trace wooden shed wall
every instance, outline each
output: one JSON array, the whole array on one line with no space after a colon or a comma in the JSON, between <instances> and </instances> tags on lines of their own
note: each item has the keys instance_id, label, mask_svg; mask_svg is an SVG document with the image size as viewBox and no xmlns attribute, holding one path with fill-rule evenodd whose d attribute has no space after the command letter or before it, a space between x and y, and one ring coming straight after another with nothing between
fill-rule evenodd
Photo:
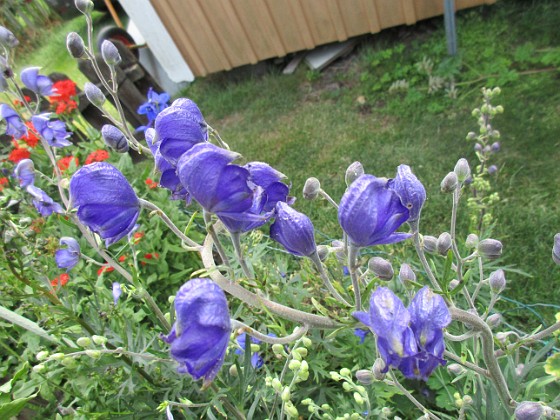
<instances>
[{"instance_id":1,"label":"wooden shed wall","mask_svg":"<svg viewBox=\"0 0 560 420\"><path fill-rule=\"evenodd\" d=\"M302 50L368 33L376 33L385 28L406 24L410 25L420 20L443 14L444 0L149 0L194 74L200 76L248 64ZM456 0L456 8L461 9L495 2L495 0Z\"/></svg>"}]
</instances>

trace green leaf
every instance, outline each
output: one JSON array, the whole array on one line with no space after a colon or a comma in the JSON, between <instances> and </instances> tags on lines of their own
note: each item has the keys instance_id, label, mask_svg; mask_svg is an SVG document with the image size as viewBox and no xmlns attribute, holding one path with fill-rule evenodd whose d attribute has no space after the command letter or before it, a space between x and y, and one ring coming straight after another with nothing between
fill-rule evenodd
<instances>
[{"instance_id":1,"label":"green leaf","mask_svg":"<svg viewBox=\"0 0 560 420\"><path fill-rule=\"evenodd\" d=\"M13 324L25 329L47 340L57 344L60 344L58 340L36 324L36 323L0 305L0 317L12 323Z\"/></svg>"},{"instance_id":2,"label":"green leaf","mask_svg":"<svg viewBox=\"0 0 560 420\"><path fill-rule=\"evenodd\" d=\"M547 359L544 369L547 374L555 376L556 378L560 378L560 353L556 353Z\"/></svg>"},{"instance_id":3,"label":"green leaf","mask_svg":"<svg viewBox=\"0 0 560 420\"><path fill-rule=\"evenodd\" d=\"M4 384L0 387L0 393L9 393L11 390L14 383L16 382L25 375L26 375L29 369L29 363L25 362L20 369L15 374L12 379Z\"/></svg>"},{"instance_id":4,"label":"green leaf","mask_svg":"<svg viewBox=\"0 0 560 420\"><path fill-rule=\"evenodd\" d=\"M8 403L0 405L0 418L8 419L17 416L27 403L29 401L37 396L37 393L31 396L26 398L17 399Z\"/></svg>"}]
</instances>

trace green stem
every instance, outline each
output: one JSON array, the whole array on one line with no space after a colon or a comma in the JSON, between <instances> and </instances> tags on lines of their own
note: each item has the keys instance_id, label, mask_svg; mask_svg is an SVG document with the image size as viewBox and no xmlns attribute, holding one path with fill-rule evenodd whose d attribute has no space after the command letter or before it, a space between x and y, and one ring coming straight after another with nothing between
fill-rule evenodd
<instances>
[{"instance_id":1,"label":"green stem","mask_svg":"<svg viewBox=\"0 0 560 420\"><path fill-rule=\"evenodd\" d=\"M334 287L328 276L328 275L324 269L323 265L316 251L311 255L309 257L312 261L317 269L322 280L324 284L332 295L340 302L346 306L351 307L352 305L345 300L338 292Z\"/></svg>"},{"instance_id":2,"label":"green stem","mask_svg":"<svg viewBox=\"0 0 560 420\"><path fill-rule=\"evenodd\" d=\"M250 280L252 280L255 278L254 273L252 273L247 264L242 252L240 236L241 237L240 232L230 232L230 234L234 248L236 256L246 277Z\"/></svg>"},{"instance_id":3,"label":"green stem","mask_svg":"<svg viewBox=\"0 0 560 420\"><path fill-rule=\"evenodd\" d=\"M351 278L354 294L356 311L362 311L361 293L358 274L357 271L357 259L359 251L359 247L356 246L349 242L348 249L348 266Z\"/></svg>"},{"instance_id":4,"label":"green stem","mask_svg":"<svg viewBox=\"0 0 560 420\"><path fill-rule=\"evenodd\" d=\"M232 319L231 321L233 329L241 329L241 330L263 342L271 344L288 344L302 337L306 334L309 329L309 325L305 325L302 327L297 327L292 334L282 337L273 337L263 334L249 326L237 320Z\"/></svg>"},{"instance_id":5,"label":"green stem","mask_svg":"<svg viewBox=\"0 0 560 420\"><path fill-rule=\"evenodd\" d=\"M392 380L391 381L385 380L385 382L398 388L415 406L425 414L428 414L429 418L433 420L440 420L440 418L436 416L432 413L417 400L397 379L393 371L390 369L389 374Z\"/></svg>"}]
</instances>

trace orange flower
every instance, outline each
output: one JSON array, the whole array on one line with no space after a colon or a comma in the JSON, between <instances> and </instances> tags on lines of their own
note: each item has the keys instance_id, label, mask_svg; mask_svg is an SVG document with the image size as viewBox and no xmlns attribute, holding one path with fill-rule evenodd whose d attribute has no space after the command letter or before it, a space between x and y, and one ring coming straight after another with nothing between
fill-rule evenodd
<instances>
[{"instance_id":1,"label":"orange flower","mask_svg":"<svg viewBox=\"0 0 560 420\"><path fill-rule=\"evenodd\" d=\"M4 185L8 184L9 182L9 181L6 177L2 177L1 179L0 177L0 191L3 191L4 187Z\"/></svg>"},{"instance_id":2,"label":"orange flower","mask_svg":"<svg viewBox=\"0 0 560 420\"><path fill-rule=\"evenodd\" d=\"M20 161L24 159L30 158L31 154L29 150L26 148L15 147L10 153L8 157L8 160L14 163L18 163Z\"/></svg>"},{"instance_id":3,"label":"orange flower","mask_svg":"<svg viewBox=\"0 0 560 420\"><path fill-rule=\"evenodd\" d=\"M66 273L64 273L59 276L55 277L52 281L51 279L51 285L54 287L61 286L65 286L68 282L70 278L68 274Z\"/></svg>"},{"instance_id":4,"label":"orange flower","mask_svg":"<svg viewBox=\"0 0 560 420\"><path fill-rule=\"evenodd\" d=\"M70 155L62 158L57 161L57 165L61 171L65 171L69 169L70 166L72 161L74 160L76 168L78 165L79 167L79 162L78 158Z\"/></svg>"},{"instance_id":5,"label":"orange flower","mask_svg":"<svg viewBox=\"0 0 560 420\"><path fill-rule=\"evenodd\" d=\"M148 177L145 181L146 185L151 189L153 189L157 188L158 184L158 183L149 178Z\"/></svg>"},{"instance_id":6,"label":"orange flower","mask_svg":"<svg viewBox=\"0 0 560 420\"><path fill-rule=\"evenodd\" d=\"M88 155L88 156L85 161L85 165L87 165L94 162L101 162L106 160L109 158L109 154L107 151L103 150L97 150Z\"/></svg>"}]
</instances>

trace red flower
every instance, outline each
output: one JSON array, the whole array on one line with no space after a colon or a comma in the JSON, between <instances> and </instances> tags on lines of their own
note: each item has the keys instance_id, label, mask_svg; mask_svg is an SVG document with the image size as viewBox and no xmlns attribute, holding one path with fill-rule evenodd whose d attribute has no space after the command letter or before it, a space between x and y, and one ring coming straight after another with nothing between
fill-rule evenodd
<instances>
[{"instance_id":1,"label":"red flower","mask_svg":"<svg viewBox=\"0 0 560 420\"><path fill-rule=\"evenodd\" d=\"M62 158L57 161L57 165L61 171L65 171L69 169L70 166L72 161L76 162L75 163L76 168L77 167L79 166L79 162L78 158L70 155Z\"/></svg>"},{"instance_id":2,"label":"red flower","mask_svg":"<svg viewBox=\"0 0 560 420\"><path fill-rule=\"evenodd\" d=\"M19 107L23 107L24 105L25 104L21 101L17 99L15 100L13 100L13 102L14 106ZM24 98L26 102L30 103L31 99L29 96L25 95L24 94Z\"/></svg>"},{"instance_id":3,"label":"red flower","mask_svg":"<svg viewBox=\"0 0 560 420\"><path fill-rule=\"evenodd\" d=\"M64 273L59 276L55 277L52 281L51 279L51 285L54 287L61 286L65 286L68 282L70 278L68 274L66 273Z\"/></svg>"},{"instance_id":4,"label":"red flower","mask_svg":"<svg viewBox=\"0 0 560 420\"><path fill-rule=\"evenodd\" d=\"M159 258L159 254L157 252L155 253L146 253L144 256L145 259L157 259Z\"/></svg>"},{"instance_id":5,"label":"red flower","mask_svg":"<svg viewBox=\"0 0 560 420\"><path fill-rule=\"evenodd\" d=\"M8 184L9 182L9 181L6 177L2 177L1 179L0 177L0 191L3 191L4 187L4 185Z\"/></svg>"},{"instance_id":6,"label":"red flower","mask_svg":"<svg viewBox=\"0 0 560 420\"><path fill-rule=\"evenodd\" d=\"M73 110L77 109L77 105L76 101L72 98L76 96L76 85L73 81L69 80L61 80L53 84L53 89L54 87L56 93L50 97L51 106L54 110L56 114L70 114Z\"/></svg>"},{"instance_id":7,"label":"red flower","mask_svg":"<svg viewBox=\"0 0 560 420\"><path fill-rule=\"evenodd\" d=\"M76 109L77 109L78 105L77 105L76 101L70 100L69 101L63 102L62 101L58 102L53 102L53 106L55 106L55 110L54 110L57 115L65 114L69 114Z\"/></svg>"},{"instance_id":8,"label":"red flower","mask_svg":"<svg viewBox=\"0 0 560 420\"><path fill-rule=\"evenodd\" d=\"M8 160L14 163L18 163L20 161L24 159L30 158L31 154L29 150L26 148L15 147L10 153L8 157Z\"/></svg>"},{"instance_id":9,"label":"red flower","mask_svg":"<svg viewBox=\"0 0 560 420\"><path fill-rule=\"evenodd\" d=\"M145 181L146 185L151 189L153 189L157 188L158 184L158 183L149 178L148 177Z\"/></svg>"},{"instance_id":10,"label":"red flower","mask_svg":"<svg viewBox=\"0 0 560 420\"><path fill-rule=\"evenodd\" d=\"M25 135L21 138L28 146L32 148L36 147L39 142L39 138L36 134L36 130L31 121L29 121L24 124L28 127L27 135Z\"/></svg>"},{"instance_id":11,"label":"red flower","mask_svg":"<svg viewBox=\"0 0 560 420\"><path fill-rule=\"evenodd\" d=\"M120 262L124 262L126 260L126 256L124 255L123 255L119 257L118 260Z\"/></svg>"},{"instance_id":12,"label":"red flower","mask_svg":"<svg viewBox=\"0 0 560 420\"><path fill-rule=\"evenodd\" d=\"M143 237L145 236L144 232L135 232L133 236L133 244L138 244Z\"/></svg>"},{"instance_id":13,"label":"red flower","mask_svg":"<svg viewBox=\"0 0 560 420\"><path fill-rule=\"evenodd\" d=\"M103 274L103 273L115 271L113 270L115 269L111 266L107 264L102 266L98 269L97 274L99 276Z\"/></svg>"},{"instance_id":14,"label":"red flower","mask_svg":"<svg viewBox=\"0 0 560 420\"><path fill-rule=\"evenodd\" d=\"M106 160L109 158L109 154L107 151L103 150L97 150L88 155L88 156L85 161L85 165L87 165L94 162L101 162Z\"/></svg>"}]
</instances>

